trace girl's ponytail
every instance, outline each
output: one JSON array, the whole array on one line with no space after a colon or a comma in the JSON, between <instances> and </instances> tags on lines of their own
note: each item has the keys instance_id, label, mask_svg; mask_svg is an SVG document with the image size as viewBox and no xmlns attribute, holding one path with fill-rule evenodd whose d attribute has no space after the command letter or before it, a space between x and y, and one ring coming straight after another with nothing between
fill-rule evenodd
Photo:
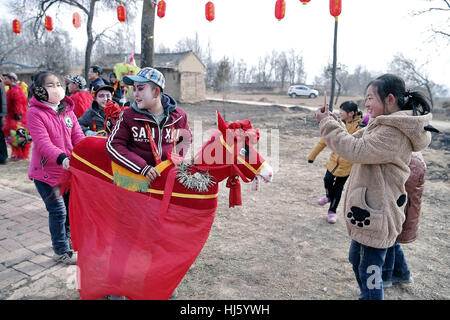
<instances>
[{"instance_id":1,"label":"girl's ponytail","mask_svg":"<svg viewBox=\"0 0 450 320\"><path fill-rule=\"evenodd\" d=\"M401 110L411 110L413 111L413 115L419 115L417 114L423 115L427 114L431 112L431 107L426 98L421 92L417 91L412 91L408 89L408 90L405 91L404 95L403 106L399 105Z\"/></svg>"}]
</instances>

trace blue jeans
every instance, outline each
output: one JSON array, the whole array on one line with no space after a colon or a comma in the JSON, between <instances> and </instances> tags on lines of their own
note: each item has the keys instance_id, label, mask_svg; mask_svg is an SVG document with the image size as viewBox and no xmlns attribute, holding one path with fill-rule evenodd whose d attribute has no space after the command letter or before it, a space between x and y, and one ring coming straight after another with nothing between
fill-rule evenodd
<instances>
[{"instance_id":1,"label":"blue jeans","mask_svg":"<svg viewBox=\"0 0 450 320\"><path fill-rule=\"evenodd\" d=\"M60 255L71 251L69 247L68 238L70 238L70 228L68 211L69 193L68 193L63 196L59 196L59 189L51 186L41 181L33 180L37 190L44 202L49 215L49 227L53 249L56 254Z\"/></svg>"},{"instance_id":2,"label":"blue jeans","mask_svg":"<svg viewBox=\"0 0 450 320\"><path fill-rule=\"evenodd\" d=\"M392 247L388 248L386 255L385 263L383 267L382 273L382 277L383 281L408 280L410 279L410 272L402 249L399 243L396 242Z\"/></svg>"},{"instance_id":3,"label":"blue jeans","mask_svg":"<svg viewBox=\"0 0 450 320\"><path fill-rule=\"evenodd\" d=\"M361 292L359 299L364 300L383 300L384 294L382 276L383 265L384 265L387 249L379 249L365 246L353 240L352 240L349 252L349 261L351 262L354 273Z\"/></svg>"}]
</instances>

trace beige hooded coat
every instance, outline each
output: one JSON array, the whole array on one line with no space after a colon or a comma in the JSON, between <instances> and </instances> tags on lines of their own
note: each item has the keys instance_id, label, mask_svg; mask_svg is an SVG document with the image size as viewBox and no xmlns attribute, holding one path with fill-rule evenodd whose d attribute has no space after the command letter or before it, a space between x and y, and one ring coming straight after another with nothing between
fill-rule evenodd
<instances>
[{"instance_id":1,"label":"beige hooded coat","mask_svg":"<svg viewBox=\"0 0 450 320\"><path fill-rule=\"evenodd\" d=\"M367 127L351 135L331 117L324 118L320 123L321 134L328 147L353 164L344 197L344 215L349 235L354 240L364 245L376 248L386 248L391 247L402 230L402 225L405 219L404 208L406 197L405 185L410 173L409 164L411 157L411 152L422 150L428 146L431 141L431 134L423 129L431 119L431 114L420 116L412 116L412 111L399 111L388 115L378 116L369 123Z\"/></svg>"}]
</instances>

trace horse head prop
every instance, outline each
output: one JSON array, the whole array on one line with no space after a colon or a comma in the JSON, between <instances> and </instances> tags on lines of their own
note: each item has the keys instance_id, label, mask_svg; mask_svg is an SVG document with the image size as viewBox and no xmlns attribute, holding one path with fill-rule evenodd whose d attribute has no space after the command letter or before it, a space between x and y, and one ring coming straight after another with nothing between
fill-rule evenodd
<instances>
[{"instance_id":1,"label":"horse head prop","mask_svg":"<svg viewBox=\"0 0 450 320\"><path fill-rule=\"evenodd\" d=\"M209 168L209 171L214 173L216 180L221 181L228 177L227 185L230 189L230 207L237 205L241 205L240 192L240 177L245 183L253 182L253 190L258 190L260 181L271 182L273 177L273 171L271 167L256 150L255 147L259 140L259 130L252 128L251 120L240 120L229 124L228 125L217 110L217 130L213 131L211 138L195 156L193 161L196 166Z\"/></svg>"}]
</instances>

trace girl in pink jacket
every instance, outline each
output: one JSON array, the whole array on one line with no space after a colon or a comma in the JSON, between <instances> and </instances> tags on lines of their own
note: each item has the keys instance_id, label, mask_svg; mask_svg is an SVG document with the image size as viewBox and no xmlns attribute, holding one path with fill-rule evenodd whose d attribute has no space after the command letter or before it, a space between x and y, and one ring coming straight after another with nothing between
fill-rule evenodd
<instances>
[{"instance_id":1,"label":"girl in pink jacket","mask_svg":"<svg viewBox=\"0 0 450 320\"><path fill-rule=\"evenodd\" d=\"M33 139L32 157L28 173L29 178L34 180L35 185L44 202L49 213L49 225L53 249L55 253L54 259L59 262L73 263L72 257L73 253L69 247L70 231L68 214L68 204L69 194L59 197L59 190L55 187L64 169L68 170L73 146L84 137L73 110L74 106L73 101L65 95L64 89L55 74L47 71L40 71L32 77L33 82L30 88L32 95L30 102L30 107L27 113L28 122L27 126Z\"/></svg>"}]
</instances>

